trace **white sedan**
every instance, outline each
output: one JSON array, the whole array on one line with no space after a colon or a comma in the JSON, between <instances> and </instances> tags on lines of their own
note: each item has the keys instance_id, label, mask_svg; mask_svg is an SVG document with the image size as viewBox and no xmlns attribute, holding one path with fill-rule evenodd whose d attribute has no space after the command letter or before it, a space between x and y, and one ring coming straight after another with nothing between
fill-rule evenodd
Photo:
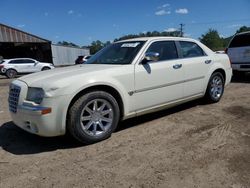
<instances>
[{"instance_id":1,"label":"white sedan","mask_svg":"<svg viewBox=\"0 0 250 188\"><path fill-rule=\"evenodd\" d=\"M84 143L92 143L100 141L109 137L116 128L118 121L166 108L203 97L209 102L218 102L222 97L224 90L224 86L231 82L232 71L229 59L226 54L217 54L196 40L186 38L164 37L153 37L151 38L140 38L116 42L100 51L89 59L85 64L72 67L51 70L22 77L12 82L9 94L9 109L13 120L15 124L28 132L42 136L52 136L63 135L67 131L80 141Z\"/></svg>"},{"instance_id":2,"label":"white sedan","mask_svg":"<svg viewBox=\"0 0 250 188\"><path fill-rule=\"evenodd\" d=\"M13 78L18 74L34 73L35 72L47 70L52 69L55 67L50 63L40 62L36 60L29 58L16 58L14 59L4 59L0 64L0 73L4 75L9 78Z\"/></svg>"}]
</instances>

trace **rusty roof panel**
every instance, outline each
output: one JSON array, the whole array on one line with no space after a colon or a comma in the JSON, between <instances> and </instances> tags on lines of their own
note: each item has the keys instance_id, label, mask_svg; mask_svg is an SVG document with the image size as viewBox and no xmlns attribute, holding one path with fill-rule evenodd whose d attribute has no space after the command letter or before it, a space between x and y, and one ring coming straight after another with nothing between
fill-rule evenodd
<instances>
[{"instance_id":1,"label":"rusty roof panel","mask_svg":"<svg viewBox=\"0 0 250 188\"><path fill-rule=\"evenodd\" d=\"M6 42L29 43L50 43L51 41L44 39L29 33L16 29L6 25L0 23L0 42Z\"/></svg>"}]
</instances>

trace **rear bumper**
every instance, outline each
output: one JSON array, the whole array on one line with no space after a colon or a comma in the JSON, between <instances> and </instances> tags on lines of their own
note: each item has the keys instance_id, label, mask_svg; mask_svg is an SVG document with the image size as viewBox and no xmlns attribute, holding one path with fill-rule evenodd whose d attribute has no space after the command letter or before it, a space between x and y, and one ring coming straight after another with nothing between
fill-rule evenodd
<instances>
[{"instance_id":1,"label":"rear bumper","mask_svg":"<svg viewBox=\"0 0 250 188\"><path fill-rule=\"evenodd\" d=\"M232 69L235 71L246 71L246 72L250 71L250 62L238 63L232 62Z\"/></svg>"},{"instance_id":2,"label":"rear bumper","mask_svg":"<svg viewBox=\"0 0 250 188\"><path fill-rule=\"evenodd\" d=\"M230 69L224 70L226 71L226 75L225 86L229 84L231 82L232 74L232 68L228 68Z\"/></svg>"}]
</instances>

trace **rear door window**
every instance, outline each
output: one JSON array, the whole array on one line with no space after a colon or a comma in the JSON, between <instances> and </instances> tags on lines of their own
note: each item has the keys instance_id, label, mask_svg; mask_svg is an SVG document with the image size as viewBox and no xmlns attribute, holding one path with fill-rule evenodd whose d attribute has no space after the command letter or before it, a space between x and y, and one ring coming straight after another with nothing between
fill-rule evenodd
<instances>
[{"instance_id":1,"label":"rear door window","mask_svg":"<svg viewBox=\"0 0 250 188\"><path fill-rule=\"evenodd\" d=\"M23 60L12 60L8 63L11 64L22 64L23 62Z\"/></svg>"},{"instance_id":2,"label":"rear door window","mask_svg":"<svg viewBox=\"0 0 250 188\"><path fill-rule=\"evenodd\" d=\"M35 61L30 59L24 59L23 62L24 63L32 64L36 62Z\"/></svg>"},{"instance_id":3,"label":"rear door window","mask_svg":"<svg viewBox=\"0 0 250 188\"><path fill-rule=\"evenodd\" d=\"M243 47L250 46L250 34L243 34L241 35L236 35L231 42L229 46L230 48L239 47Z\"/></svg>"},{"instance_id":4,"label":"rear door window","mask_svg":"<svg viewBox=\"0 0 250 188\"><path fill-rule=\"evenodd\" d=\"M204 52L196 43L187 41L179 41L182 54L183 58L196 57L205 56L205 53Z\"/></svg>"}]
</instances>

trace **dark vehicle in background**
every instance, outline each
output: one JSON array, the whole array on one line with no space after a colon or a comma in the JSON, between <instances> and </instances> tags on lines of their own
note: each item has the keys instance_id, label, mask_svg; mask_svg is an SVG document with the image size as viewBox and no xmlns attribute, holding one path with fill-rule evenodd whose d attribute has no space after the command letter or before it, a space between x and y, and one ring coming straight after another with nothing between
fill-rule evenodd
<instances>
[{"instance_id":1,"label":"dark vehicle in background","mask_svg":"<svg viewBox=\"0 0 250 188\"><path fill-rule=\"evenodd\" d=\"M240 72L250 72L250 32L242 32L244 33L239 33L235 35L234 36L230 42L228 48L226 49L226 53L227 53L230 59L232 64L232 68L234 72L234 74L238 74Z\"/></svg>"},{"instance_id":2,"label":"dark vehicle in background","mask_svg":"<svg viewBox=\"0 0 250 188\"><path fill-rule=\"evenodd\" d=\"M77 56L79 57L75 60L75 64L82 64L86 62L91 56L89 55L85 55L87 56Z\"/></svg>"}]
</instances>

